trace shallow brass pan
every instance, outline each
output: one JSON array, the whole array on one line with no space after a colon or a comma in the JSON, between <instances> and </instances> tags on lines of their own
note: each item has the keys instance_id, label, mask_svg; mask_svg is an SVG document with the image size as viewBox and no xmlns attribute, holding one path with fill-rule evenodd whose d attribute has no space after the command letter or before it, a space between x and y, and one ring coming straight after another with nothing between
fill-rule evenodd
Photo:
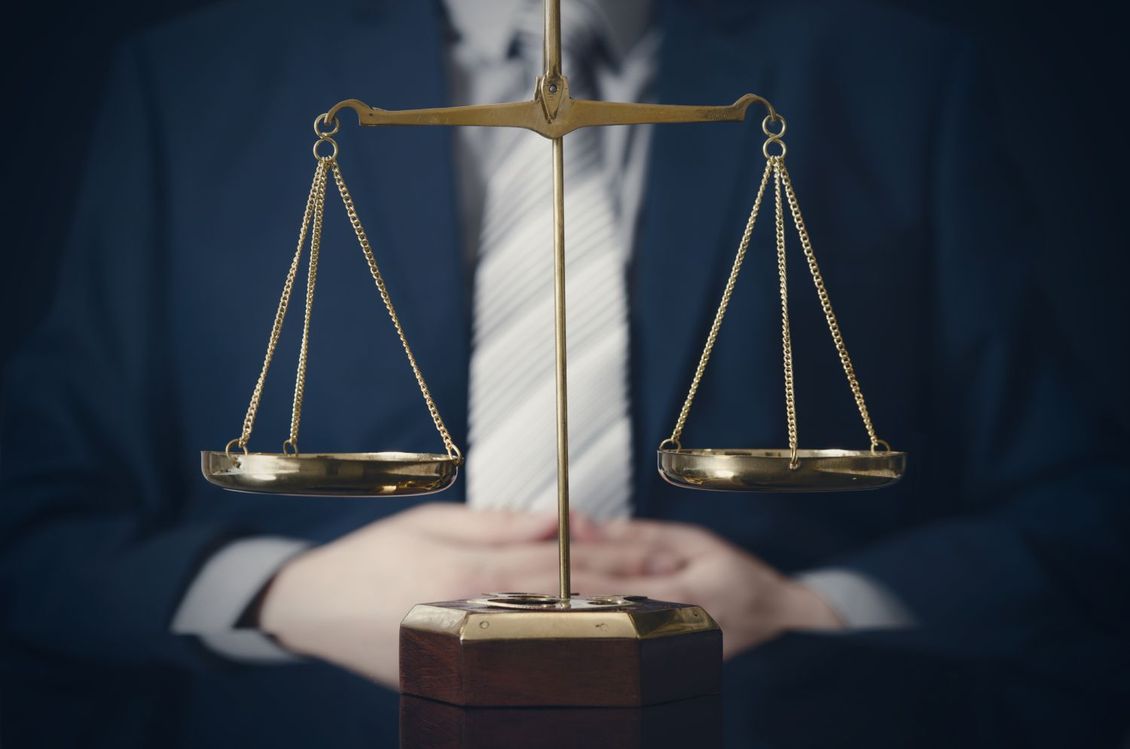
<instances>
[{"instance_id":1,"label":"shallow brass pan","mask_svg":"<svg viewBox=\"0 0 1130 749\"><path fill-rule=\"evenodd\" d=\"M377 497L428 494L446 489L456 480L459 460L445 454L400 452L296 454L202 451L201 456L201 471L208 481L229 490L248 492L305 496Z\"/></svg>"},{"instance_id":2,"label":"shallow brass pan","mask_svg":"<svg viewBox=\"0 0 1130 749\"><path fill-rule=\"evenodd\" d=\"M897 482L905 471L906 453L890 451L878 452L835 449L797 450L797 467L790 467L790 449L684 449L664 448L658 450L658 469L663 478L673 485L688 488L721 491L774 492L786 493L851 491L881 488Z\"/></svg>"}]
</instances>

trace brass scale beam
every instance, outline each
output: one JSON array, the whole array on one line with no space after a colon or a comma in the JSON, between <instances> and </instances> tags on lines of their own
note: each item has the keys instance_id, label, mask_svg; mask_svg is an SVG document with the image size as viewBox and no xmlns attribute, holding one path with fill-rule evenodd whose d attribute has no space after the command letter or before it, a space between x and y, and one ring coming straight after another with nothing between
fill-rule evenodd
<instances>
[{"instance_id":1,"label":"brass scale beam","mask_svg":"<svg viewBox=\"0 0 1130 749\"><path fill-rule=\"evenodd\" d=\"M512 127L531 130L551 140L553 161L556 390L556 421L559 532L559 596L566 606L571 598L569 514L567 375L565 289L564 183L563 136L577 129L596 126L644 124L744 121L747 108L755 102L764 105L773 121L779 117L767 99L748 93L729 106L703 106L624 103L574 99L569 95L568 82L561 70L560 0L545 0L544 74L536 79L534 98L529 101L497 104L393 111L372 107L357 99L347 99L333 106L326 115L326 125L333 125L342 109L353 109L362 126L423 125Z\"/></svg>"}]
</instances>

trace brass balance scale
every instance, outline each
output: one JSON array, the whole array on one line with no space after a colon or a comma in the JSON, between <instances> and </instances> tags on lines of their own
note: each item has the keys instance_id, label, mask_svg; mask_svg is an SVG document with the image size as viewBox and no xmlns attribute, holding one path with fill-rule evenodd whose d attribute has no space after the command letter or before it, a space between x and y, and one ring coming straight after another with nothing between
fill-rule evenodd
<instances>
[{"instance_id":1,"label":"brass balance scale","mask_svg":"<svg viewBox=\"0 0 1130 749\"><path fill-rule=\"evenodd\" d=\"M449 434L413 354L338 163L339 114L350 108L363 126L418 125L514 127L529 129L551 140L554 183L554 249L559 531L559 589L557 594L489 593L476 600L417 605L401 624L401 690L407 693L464 705L641 705L718 692L722 633L701 607L624 595L582 597L571 592L570 573L563 137L580 128L617 125L743 121L750 104L762 104L765 166L758 191L696 369L671 434L658 445L658 472L677 487L717 491L830 492L881 488L901 479L907 454L893 450L876 432L813 250L785 160L785 119L762 97L748 93L727 107L621 103L573 99L561 69L560 0L545 0L545 73L537 78L533 100L512 103L393 111L371 107L354 98L340 102L314 120L316 167L297 242L270 333L267 350L240 432L222 451L202 451L202 470L208 481L229 490L307 496L372 497L419 495L445 490L455 482L463 457ZM365 452L351 453L302 453L298 448L310 326L328 182L333 179L367 264L444 447L444 453ZM782 448L684 448L680 440L732 296L770 180L773 188L788 447ZM867 450L799 449L786 272L785 209L787 205L842 367L869 440ZM307 242L309 247L304 319L289 435L278 453L250 452L247 448ZM515 672L538 674L552 671L554 679L514 680ZM605 693L592 689L593 680L621 685Z\"/></svg>"}]
</instances>

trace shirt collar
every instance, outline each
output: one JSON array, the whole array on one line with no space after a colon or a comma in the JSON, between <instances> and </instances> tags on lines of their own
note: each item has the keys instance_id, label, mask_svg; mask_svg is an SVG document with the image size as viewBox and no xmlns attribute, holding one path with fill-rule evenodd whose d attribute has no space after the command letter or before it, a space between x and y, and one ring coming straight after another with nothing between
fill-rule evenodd
<instances>
[{"instance_id":1,"label":"shirt collar","mask_svg":"<svg viewBox=\"0 0 1130 749\"><path fill-rule=\"evenodd\" d=\"M496 63L505 60L517 31L517 13L531 0L443 0L450 24L458 39L477 60L484 63ZM651 0L588 0L599 8L608 26L607 44L609 53L617 65L646 33L651 21Z\"/></svg>"}]
</instances>

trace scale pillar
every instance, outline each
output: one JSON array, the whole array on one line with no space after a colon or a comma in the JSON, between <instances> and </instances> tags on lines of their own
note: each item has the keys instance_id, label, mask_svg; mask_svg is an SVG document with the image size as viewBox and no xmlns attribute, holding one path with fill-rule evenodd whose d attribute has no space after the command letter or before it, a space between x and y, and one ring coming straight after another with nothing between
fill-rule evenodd
<instances>
[{"instance_id":1,"label":"scale pillar","mask_svg":"<svg viewBox=\"0 0 1130 749\"><path fill-rule=\"evenodd\" d=\"M698 606L649 600L640 596L574 597L571 588L564 180L564 135L552 136L556 415L559 581L558 597L530 594L490 594L482 599L418 605L403 620L400 632L400 692L464 706L511 706L638 707L716 694L720 692L722 632L712 618ZM561 73L560 0L545 1L545 70L536 87L545 116L552 125L563 105L570 106L567 81Z\"/></svg>"},{"instance_id":2,"label":"scale pillar","mask_svg":"<svg viewBox=\"0 0 1130 749\"><path fill-rule=\"evenodd\" d=\"M559 597L568 604L571 597L569 462L566 315L564 186L563 137L553 138L554 208L554 251L556 396L558 515L559 579Z\"/></svg>"}]
</instances>

